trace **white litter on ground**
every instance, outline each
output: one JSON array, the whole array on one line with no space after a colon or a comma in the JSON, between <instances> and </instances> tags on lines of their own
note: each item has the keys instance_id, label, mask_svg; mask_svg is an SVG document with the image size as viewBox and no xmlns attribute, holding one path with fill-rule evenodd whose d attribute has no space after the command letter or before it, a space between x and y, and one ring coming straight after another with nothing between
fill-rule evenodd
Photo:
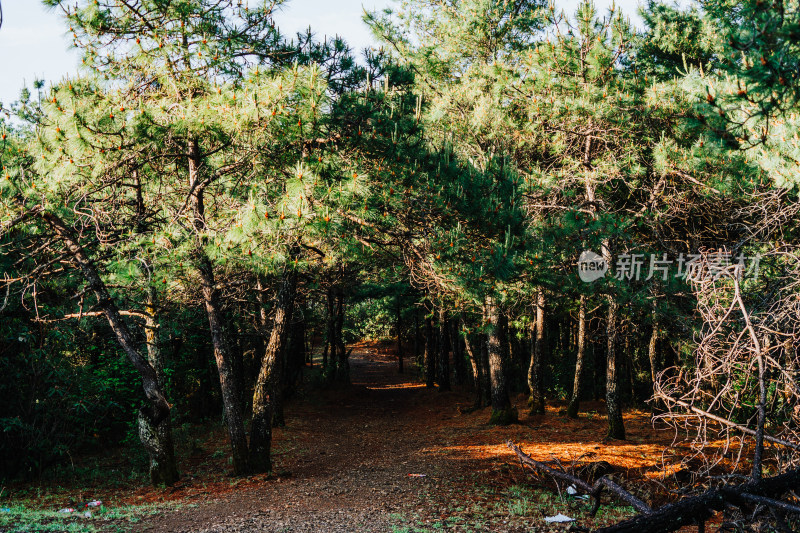
<instances>
[{"instance_id":1,"label":"white litter on ground","mask_svg":"<svg viewBox=\"0 0 800 533\"><path fill-rule=\"evenodd\" d=\"M577 490L575 486L573 485L569 485L571 486L567 487L566 492L569 495L573 495L577 494Z\"/></svg>"},{"instance_id":2,"label":"white litter on ground","mask_svg":"<svg viewBox=\"0 0 800 533\"><path fill-rule=\"evenodd\" d=\"M560 513L556 515L549 517L545 517L545 521L548 523L562 523L571 522L575 520Z\"/></svg>"}]
</instances>

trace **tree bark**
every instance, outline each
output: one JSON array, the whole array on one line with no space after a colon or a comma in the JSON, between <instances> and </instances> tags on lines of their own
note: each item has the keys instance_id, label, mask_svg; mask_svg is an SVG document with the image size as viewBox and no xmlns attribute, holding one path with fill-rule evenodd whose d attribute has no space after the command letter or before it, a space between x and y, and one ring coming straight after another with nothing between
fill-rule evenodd
<instances>
[{"instance_id":1,"label":"tree bark","mask_svg":"<svg viewBox=\"0 0 800 533\"><path fill-rule=\"evenodd\" d=\"M657 346L659 334L659 329L658 316L654 306L652 317L652 329L649 342L648 351L648 355L650 366L652 383L655 383L657 378L658 373L657 350Z\"/></svg>"},{"instance_id":2,"label":"tree bark","mask_svg":"<svg viewBox=\"0 0 800 533\"><path fill-rule=\"evenodd\" d=\"M484 333L478 334L480 347L479 356L479 361L481 368L481 384L483 401L482 408L491 405L492 391L490 372L489 354L488 347L488 336Z\"/></svg>"},{"instance_id":3,"label":"tree bark","mask_svg":"<svg viewBox=\"0 0 800 533\"><path fill-rule=\"evenodd\" d=\"M625 433L621 406L619 400L617 362L617 353L616 346L618 331L617 325L618 317L618 303L614 297L610 295L607 319L607 345L606 378L606 404L609 427L607 434L609 438L625 440Z\"/></svg>"},{"instance_id":4,"label":"tree bark","mask_svg":"<svg viewBox=\"0 0 800 533\"><path fill-rule=\"evenodd\" d=\"M270 454L275 395L280 384L280 358L284 348L289 324L293 310L296 282L296 272L287 266L282 278L277 298L275 315L267 347L256 382L253 397L253 414L251 426L250 449L250 464L254 472L269 472L271 468L271 459ZM266 314L263 300L262 300L261 313L262 328L266 327ZM263 293L259 289L259 296L263 299Z\"/></svg>"},{"instance_id":5,"label":"tree bark","mask_svg":"<svg viewBox=\"0 0 800 533\"><path fill-rule=\"evenodd\" d=\"M618 380L616 364L616 354L617 320L618 305L614 294L608 296L609 303L607 329L606 399L609 425L608 436L612 438L625 439L624 427L618 392ZM596 219L596 203L595 184L593 180L594 170L591 163L592 135L587 135L585 139L583 158L582 162L585 169L585 184L586 199L591 205L591 217ZM609 269L612 269L612 258L609 239L603 239L601 246L601 253Z\"/></svg>"},{"instance_id":6,"label":"tree bark","mask_svg":"<svg viewBox=\"0 0 800 533\"><path fill-rule=\"evenodd\" d=\"M586 296L581 295L579 305L579 310L577 340L577 353L572 395L567 410L567 416L571 418L578 418L579 407L581 392L581 376L583 368L585 351L586 323Z\"/></svg>"},{"instance_id":7,"label":"tree bark","mask_svg":"<svg viewBox=\"0 0 800 533\"><path fill-rule=\"evenodd\" d=\"M432 317L426 315L425 322L425 350L424 354L425 370L425 382L427 388L433 388L435 383L436 363L436 352L434 334L433 330Z\"/></svg>"},{"instance_id":8,"label":"tree bark","mask_svg":"<svg viewBox=\"0 0 800 533\"><path fill-rule=\"evenodd\" d=\"M397 342L398 373L402 374L404 370L403 365L403 356L402 333L402 311L400 295L398 293L396 300L396 320Z\"/></svg>"},{"instance_id":9,"label":"tree bark","mask_svg":"<svg viewBox=\"0 0 800 533\"><path fill-rule=\"evenodd\" d=\"M545 339L544 335L545 321L545 299L543 291L540 289L537 295L536 306L535 320L532 324L531 355L528 371L528 383L530 394L529 401L530 415L541 415L545 414L545 407L543 385L543 362L545 347Z\"/></svg>"},{"instance_id":10,"label":"tree bark","mask_svg":"<svg viewBox=\"0 0 800 533\"><path fill-rule=\"evenodd\" d=\"M465 333L465 347L472 369L473 382L476 396L475 401L475 408L480 408L486 406L483 391L483 366L481 360L481 356L482 350L481 345L486 343L479 341L477 347L473 347L473 343L470 337L466 332L466 320L465 313L462 312L459 323L461 328Z\"/></svg>"},{"instance_id":11,"label":"tree bark","mask_svg":"<svg viewBox=\"0 0 800 533\"><path fill-rule=\"evenodd\" d=\"M346 348L343 338L343 327L345 315L344 306L344 301L345 297L341 286L337 292L336 317L335 327L336 327L335 337L337 345L337 356L338 356L336 377L340 383L350 383L349 366L349 353Z\"/></svg>"},{"instance_id":12,"label":"tree bark","mask_svg":"<svg viewBox=\"0 0 800 533\"><path fill-rule=\"evenodd\" d=\"M512 406L509 397L505 364L502 357L503 349L500 332L501 320L499 307L492 297L487 297L485 305L485 316L487 323L487 347L491 388L491 399L492 413L490 419L490 424L507 425L518 420L516 411Z\"/></svg>"},{"instance_id":13,"label":"tree bark","mask_svg":"<svg viewBox=\"0 0 800 533\"><path fill-rule=\"evenodd\" d=\"M306 324L303 313L297 313L297 309L301 309L300 304L297 300L297 294L295 291L295 298L292 315L293 319L288 337L287 352L287 367L288 371L285 377L284 384L284 394L287 399L293 396L302 377L303 369L307 362Z\"/></svg>"},{"instance_id":14,"label":"tree bark","mask_svg":"<svg viewBox=\"0 0 800 533\"><path fill-rule=\"evenodd\" d=\"M88 284L98 301L98 305L105 315L116 338L128 358L140 374L145 395L149 403L149 407L144 407L139 410L140 429L143 425L151 430L143 435L140 430L140 436L149 456L151 468L151 480L156 484L173 484L178 478L174 457L174 451L171 439L165 440L160 436L170 434L170 406L166 399L156 371L153 366L136 348L131 334L94 263L80 244L73 232L58 215L46 212L37 213L56 234L77 264Z\"/></svg>"},{"instance_id":15,"label":"tree bark","mask_svg":"<svg viewBox=\"0 0 800 533\"><path fill-rule=\"evenodd\" d=\"M335 378L337 359L336 355L337 345L335 338L336 332L335 299L333 287L329 287L326 293L326 308L327 312L326 321L326 345L323 354L323 369L326 374L329 381L333 381Z\"/></svg>"},{"instance_id":16,"label":"tree bark","mask_svg":"<svg viewBox=\"0 0 800 533\"><path fill-rule=\"evenodd\" d=\"M234 474L243 475L249 472L246 434L240 402L240 385L237 381L228 341L227 334L212 265L205 253L199 252L198 265L206 313L208 318L214 354L217 365L221 387L223 406L232 448Z\"/></svg>"},{"instance_id":17,"label":"tree bark","mask_svg":"<svg viewBox=\"0 0 800 533\"><path fill-rule=\"evenodd\" d=\"M140 412L138 416L138 430L140 439L147 449L150 461L149 472L151 482L154 486L171 485L178 481L179 476L175 459L170 417L165 418L158 424L153 424L149 418ZM145 326L144 326L147 349L147 357L156 374L159 386L163 391L165 387L164 362L163 355L158 337L157 302L157 296L155 288L149 286L147 296Z\"/></svg>"},{"instance_id":18,"label":"tree bark","mask_svg":"<svg viewBox=\"0 0 800 533\"><path fill-rule=\"evenodd\" d=\"M189 169L189 187L192 192L190 197L195 235L195 247L196 265L201 283L204 303L209 323L211 338L218 369L224 410L232 449L234 474L243 475L249 473L247 441L240 401L240 388L241 384L237 382L222 309L212 263L204 249L206 239L203 235L206 229L206 223L204 213L204 192L201 183L200 168L201 157L198 142L194 140L189 143L188 163Z\"/></svg>"},{"instance_id":19,"label":"tree bark","mask_svg":"<svg viewBox=\"0 0 800 533\"><path fill-rule=\"evenodd\" d=\"M413 346L415 362L418 369L421 365L420 359L422 354L421 351L421 347L422 343L420 337L419 315L419 311L416 306L414 309L414 325L413 342Z\"/></svg>"},{"instance_id":20,"label":"tree bark","mask_svg":"<svg viewBox=\"0 0 800 533\"><path fill-rule=\"evenodd\" d=\"M448 329L448 321L443 308L439 308L439 335L437 365L437 379L440 391L447 391L451 390L450 377L450 367L449 363L450 355L450 337Z\"/></svg>"},{"instance_id":21,"label":"tree bark","mask_svg":"<svg viewBox=\"0 0 800 533\"><path fill-rule=\"evenodd\" d=\"M453 364L455 376L455 383L459 386L463 386L466 381L466 371L464 357L464 340L460 333L459 321L456 317L448 322L451 334L451 342L453 354Z\"/></svg>"}]
</instances>

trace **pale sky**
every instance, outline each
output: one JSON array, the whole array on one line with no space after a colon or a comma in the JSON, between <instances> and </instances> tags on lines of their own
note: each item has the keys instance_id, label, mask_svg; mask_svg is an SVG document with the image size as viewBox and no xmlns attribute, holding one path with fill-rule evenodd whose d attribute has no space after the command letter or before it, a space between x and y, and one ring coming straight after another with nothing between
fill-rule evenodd
<instances>
[{"instance_id":1,"label":"pale sky","mask_svg":"<svg viewBox=\"0 0 800 533\"><path fill-rule=\"evenodd\" d=\"M34 79L43 79L48 82L60 80L63 76L77 71L79 60L77 52L70 48L70 41L67 37L66 28L57 12L46 10L39 0L2 0L3 24L0 30L0 101L6 106L18 98L20 90L25 84L30 88ZM382 9L394 3L390 0L291 0L276 17L279 26L286 35L310 27L318 36L339 34L345 38L351 46L358 50L373 44L371 36L361 19L363 10ZM616 2L636 23L637 0L621 0ZM561 0L556 3L569 13L577 6L578 0ZM604 8L611 4L611 0L596 0L598 6Z\"/></svg>"}]
</instances>

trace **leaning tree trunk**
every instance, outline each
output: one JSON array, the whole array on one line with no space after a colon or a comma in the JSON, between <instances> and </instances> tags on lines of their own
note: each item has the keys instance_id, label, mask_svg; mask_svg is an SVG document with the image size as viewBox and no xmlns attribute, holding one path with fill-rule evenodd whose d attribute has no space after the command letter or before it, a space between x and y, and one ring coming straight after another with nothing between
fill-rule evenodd
<instances>
[{"instance_id":1,"label":"leaning tree trunk","mask_svg":"<svg viewBox=\"0 0 800 533\"><path fill-rule=\"evenodd\" d=\"M283 275L277 298L275 315L265 355L256 381L253 398L253 414L251 426L250 449L250 467L256 472L268 472L272 469L270 455L273 417L274 413L275 393L280 384L279 377L280 359L284 346L293 308L296 282L296 272L287 268ZM266 329L266 319L264 302L262 300L261 311L262 328ZM259 290L260 299L264 294Z\"/></svg>"},{"instance_id":2,"label":"leaning tree trunk","mask_svg":"<svg viewBox=\"0 0 800 533\"><path fill-rule=\"evenodd\" d=\"M447 391L451 390L450 377L449 354L450 350L450 338L448 328L448 321L443 308L439 309L439 335L437 365L437 378L440 391Z\"/></svg>"},{"instance_id":3,"label":"leaning tree trunk","mask_svg":"<svg viewBox=\"0 0 800 533\"><path fill-rule=\"evenodd\" d=\"M223 404L232 449L234 473L239 476L249 472L247 440L240 402L240 385L237 381L218 290L212 262L204 250L207 239L203 236L207 228L204 213L204 190L200 174L201 158L198 142L194 140L189 143L188 157L190 197L195 235L195 248L196 264L202 288L202 293L209 324L212 343L219 374Z\"/></svg>"},{"instance_id":4,"label":"leaning tree trunk","mask_svg":"<svg viewBox=\"0 0 800 533\"><path fill-rule=\"evenodd\" d=\"M619 378L617 370L617 352L616 347L617 339L618 303L614 297L610 295L607 322L607 355L606 378L606 402L609 426L608 431L608 437L615 439L625 439L625 432L618 388Z\"/></svg>"},{"instance_id":5,"label":"leaning tree trunk","mask_svg":"<svg viewBox=\"0 0 800 533\"><path fill-rule=\"evenodd\" d=\"M586 296L581 295L579 306L577 341L577 353L572 395L567 410L567 416L571 418L578 418L579 406L581 391L581 376L584 363L586 328Z\"/></svg>"},{"instance_id":6,"label":"leaning tree trunk","mask_svg":"<svg viewBox=\"0 0 800 533\"><path fill-rule=\"evenodd\" d=\"M545 310L544 312L545 299L543 290L539 290L537 295L535 320L532 324L531 355L528 373L528 383L530 394L529 400L530 414L534 415L545 414L545 409L543 385L543 371L544 367L543 363L545 348L544 330L545 326Z\"/></svg>"},{"instance_id":7,"label":"leaning tree trunk","mask_svg":"<svg viewBox=\"0 0 800 533\"><path fill-rule=\"evenodd\" d=\"M501 323L500 311L493 297L487 297L485 307L485 316L488 328L487 337L487 348L489 364L489 370L491 389L491 399L492 413L490 419L490 424L507 425L517 420L516 410L512 407L508 391L507 378L505 370L505 363L502 356L504 349L501 343L500 321Z\"/></svg>"},{"instance_id":8,"label":"leaning tree trunk","mask_svg":"<svg viewBox=\"0 0 800 533\"><path fill-rule=\"evenodd\" d=\"M166 399L156 371L148 360L140 354L136 348L131 334L94 263L79 243L78 239L60 217L51 213L39 212L39 216L46 222L64 244L68 252L76 262L88 285L98 300L98 305L105 315L116 338L126 355L140 374L145 395L150 405L139 410L139 419L145 418L146 426L154 429L144 435L142 442L149 455L151 467L151 480L170 485L179 480L174 458L174 450L171 440L162 439L162 435L168 435L169 431L162 428L170 428L170 406Z\"/></svg>"}]
</instances>

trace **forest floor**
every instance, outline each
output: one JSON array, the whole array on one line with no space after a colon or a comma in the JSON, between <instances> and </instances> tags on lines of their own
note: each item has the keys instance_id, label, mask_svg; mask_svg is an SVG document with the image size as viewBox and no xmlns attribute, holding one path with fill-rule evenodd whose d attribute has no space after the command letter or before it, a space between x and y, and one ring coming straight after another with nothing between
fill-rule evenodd
<instances>
[{"instance_id":1,"label":"forest floor","mask_svg":"<svg viewBox=\"0 0 800 533\"><path fill-rule=\"evenodd\" d=\"M634 410L626 412L627 441L605 440L606 425L602 404L585 404L577 421L563 416L563 406L549 404L546 416L527 416L523 394L514 399L520 414L520 423L506 427L488 426L489 408L469 412L473 399L468 391L442 392L424 387L413 369L399 375L392 349L378 344L358 344L351 357L352 386L344 389L312 390L300 394L286 405L287 426L274 431L274 475L230 478L225 435L221 428L195 436L180 465L187 474L177 485L163 490L133 485L111 487L100 478L82 486L79 495L69 486L28 495L24 505L51 509L50 513L16 529L0 519L0 531L45 531L252 532L339 532L494 531L498 532L567 531L568 525L548 525L543 517L561 513L576 519L577 526L592 527L613 523L632 514L632 509L607 500L596 517L589 517L589 503L558 492L549 480L535 477L521 467L505 443L511 439L538 461L559 460L562 464L595 463L613 471L618 480L647 501L664 501L665 495L658 481L670 467L664 460L672 449L672 432L653 429L648 413ZM102 498L105 507L90 518L52 513L65 504L68 493L78 500Z\"/></svg>"}]
</instances>

